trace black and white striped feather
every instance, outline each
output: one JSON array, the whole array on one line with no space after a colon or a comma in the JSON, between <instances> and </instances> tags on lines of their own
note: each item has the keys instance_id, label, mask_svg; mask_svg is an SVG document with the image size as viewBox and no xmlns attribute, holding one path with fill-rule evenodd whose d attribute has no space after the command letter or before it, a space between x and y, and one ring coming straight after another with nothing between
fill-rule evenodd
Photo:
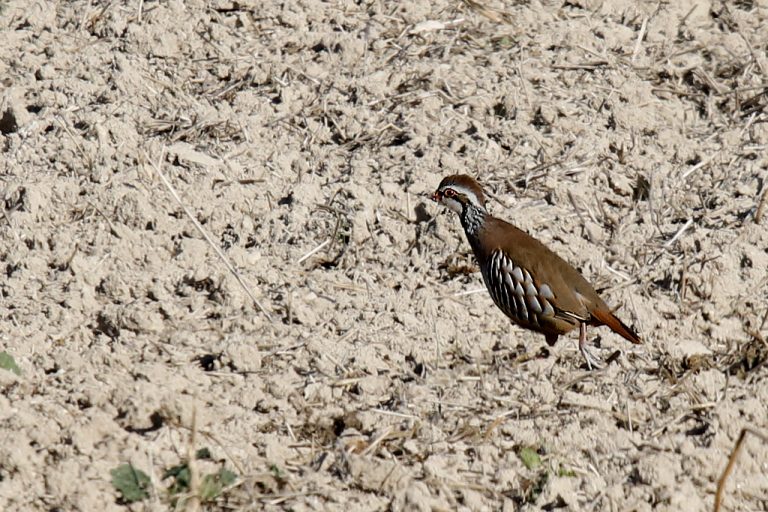
<instances>
[{"instance_id":1,"label":"black and white striped feather","mask_svg":"<svg viewBox=\"0 0 768 512\"><path fill-rule=\"evenodd\" d=\"M539 326L543 319L554 317L557 313L553 304L555 297L550 286L545 283L536 283L528 270L514 263L503 250L495 250L490 256L481 270L485 283L495 304L508 316L519 323Z\"/></svg>"}]
</instances>

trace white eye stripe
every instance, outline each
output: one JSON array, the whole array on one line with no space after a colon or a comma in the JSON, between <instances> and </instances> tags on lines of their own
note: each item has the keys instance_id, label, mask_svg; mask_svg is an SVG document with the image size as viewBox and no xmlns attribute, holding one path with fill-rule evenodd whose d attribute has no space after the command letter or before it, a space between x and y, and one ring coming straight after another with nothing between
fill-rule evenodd
<instances>
[{"instance_id":1,"label":"white eye stripe","mask_svg":"<svg viewBox=\"0 0 768 512\"><path fill-rule=\"evenodd\" d=\"M463 195L467 197L470 203L479 208L483 208L483 207L474 191L460 185L451 185L444 187L441 191L444 195L446 190L451 189L457 193Z\"/></svg>"}]
</instances>

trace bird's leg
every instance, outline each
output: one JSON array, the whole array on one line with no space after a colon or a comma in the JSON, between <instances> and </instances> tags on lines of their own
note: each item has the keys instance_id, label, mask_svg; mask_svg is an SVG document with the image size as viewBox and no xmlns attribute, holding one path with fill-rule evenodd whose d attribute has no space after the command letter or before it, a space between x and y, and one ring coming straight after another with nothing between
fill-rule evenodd
<instances>
[{"instance_id":1,"label":"bird's leg","mask_svg":"<svg viewBox=\"0 0 768 512\"><path fill-rule=\"evenodd\" d=\"M602 368L602 365L596 357L591 354L587 347L587 324L581 321L580 326L579 349L586 362L587 366L589 370L597 369L598 370Z\"/></svg>"}]
</instances>

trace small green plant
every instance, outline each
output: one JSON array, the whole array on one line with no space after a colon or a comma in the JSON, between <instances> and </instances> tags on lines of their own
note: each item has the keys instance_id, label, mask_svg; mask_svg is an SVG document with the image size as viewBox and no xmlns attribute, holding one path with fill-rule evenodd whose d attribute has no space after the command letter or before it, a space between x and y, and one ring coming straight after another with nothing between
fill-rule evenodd
<instances>
[{"instance_id":1,"label":"small green plant","mask_svg":"<svg viewBox=\"0 0 768 512\"><path fill-rule=\"evenodd\" d=\"M540 471L533 479L524 479L522 482L522 497L524 503L535 503L539 496L540 496L549 480L549 473L546 471Z\"/></svg>"},{"instance_id":2,"label":"small green plant","mask_svg":"<svg viewBox=\"0 0 768 512\"><path fill-rule=\"evenodd\" d=\"M545 465L542 459L542 455L547 453L546 447L537 446L517 446L517 454L523 464L528 470L533 472L533 475L529 477L521 477L520 484L520 494L519 499L521 503L535 503L552 477L575 477L576 475L574 471L559 464L549 456L550 464Z\"/></svg>"},{"instance_id":3,"label":"small green plant","mask_svg":"<svg viewBox=\"0 0 768 512\"><path fill-rule=\"evenodd\" d=\"M148 490L151 486L151 482L149 476L140 470L136 469L130 464L123 464L114 469L110 472L112 477L112 486L120 493L122 502L128 504L143 500L149 496Z\"/></svg>"},{"instance_id":4,"label":"small green plant","mask_svg":"<svg viewBox=\"0 0 768 512\"><path fill-rule=\"evenodd\" d=\"M204 503L216 499L226 487L233 484L237 479L237 475L228 469L221 467L217 472L205 475L201 478L198 490L200 501ZM176 503L180 495L186 494L190 492L191 477L190 469L187 461L167 469L163 475L163 480L172 479L168 492L172 503ZM196 452L196 460L211 459L211 452L206 448L202 448Z\"/></svg>"},{"instance_id":5,"label":"small green plant","mask_svg":"<svg viewBox=\"0 0 768 512\"><path fill-rule=\"evenodd\" d=\"M506 50L514 47L517 43L517 41L508 35L504 35L504 36L492 38L491 42L493 49L497 51L502 50Z\"/></svg>"},{"instance_id":6,"label":"small green plant","mask_svg":"<svg viewBox=\"0 0 768 512\"><path fill-rule=\"evenodd\" d=\"M149 490L151 486L150 478L143 472L128 464L124 464L112 470L112 485L121 494L121 502L128 504L143 500L149 497ZM215 473L203 475L200 481L197 491L199 499L203 503L212 501L219 497L224 489L237 481L237 474L221 466ZM175 506L179 499L191 492L191 473L188 462L185 461L179 464L166 468L163 473L162 480L171 479L166 491L170 502ZM196 451L195 460L211 459L211 453L206 447Z\"/></svg>"},{"instance_id":7,"label":"small green plant","mask_svg":"<svg viewBox=\"0 0 768 512\"><path fill-rule=\"evenodd\" d=\"M284 475L280 467L275 464L271 464L269 467L270 471L276 479L283 479Z\"/></svg>"},{"instance_id":8,"label":"small green plant","mask_svg":"<svg viewBox=\"0 0 768 512\"><path fill-rule=\"evenodd\" d=\"M534 470L541 465L541 457L534 448L530 447L522 447L518 453L518 455L526 468L530 470Z\"/></svg>"},{"instance_id":9,"label":"small green plant","mask_svg":"<svg viewBox=\"0 0 768 512\"><path fill-rule=\"evenodd\" d=\"M0 352L0 368L13 372L17 375L21 375L21 370L16 363L14 357L4 351Z\"/></svg>"},{"instance_id":10,"label":"small green plant","mask_svg":"<svg viewBox=\"0 0 768 512\"><path fill-rule=\"evenodd\" d=\"M172 480L167 490L173 501L175 501L177 495L185 493L189 491L191 479L190 471L187 463L183 463L166 469L162 478L164 480L171 478Z\"/></svg>"},{"instance_id":11,"label":"small green plant","mask_svg":"<svg viewBox=\"0 0 768 512\"><path fill-rule=\"evenodd\" d=\"M205 475L202 480L200 487L200 498L202 502L206 502L211 501L218 497L225 488L235 483L238 475L222 467L216 473Z\"/></svg>"}]
</instances>

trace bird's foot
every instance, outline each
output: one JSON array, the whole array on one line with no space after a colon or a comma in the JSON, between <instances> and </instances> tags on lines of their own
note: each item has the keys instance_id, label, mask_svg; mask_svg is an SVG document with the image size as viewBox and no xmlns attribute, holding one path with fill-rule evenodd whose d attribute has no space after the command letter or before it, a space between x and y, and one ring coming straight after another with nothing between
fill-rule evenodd
<instances>
[{"instance_id":1,"label":"bird's foot","mask_svg":"<svg viewBox=\"0 0 768 512\"><path fill-rule=\"evenodd\" d=\"M599 370L603 368L602 362L597 357L593 356L587 347L587 335L586 324L582 322L580 325L580 333L578 345L580 351L586 362L587 366L590 371L594 369Z\"/></svg>"},{"instance_id":2,"label":"bird's foot","mask_svg":"<svg viewBox=\"0 0 768 512\"><path fill-rule=\"evenodd\" d=\"M585 346L580 346L579 348L582 355L586 363L587 367L590 371L595 370L600 370L604 368L603 364L600 359L593 355L589 349Z\"/></svg>"}]
</instances>

